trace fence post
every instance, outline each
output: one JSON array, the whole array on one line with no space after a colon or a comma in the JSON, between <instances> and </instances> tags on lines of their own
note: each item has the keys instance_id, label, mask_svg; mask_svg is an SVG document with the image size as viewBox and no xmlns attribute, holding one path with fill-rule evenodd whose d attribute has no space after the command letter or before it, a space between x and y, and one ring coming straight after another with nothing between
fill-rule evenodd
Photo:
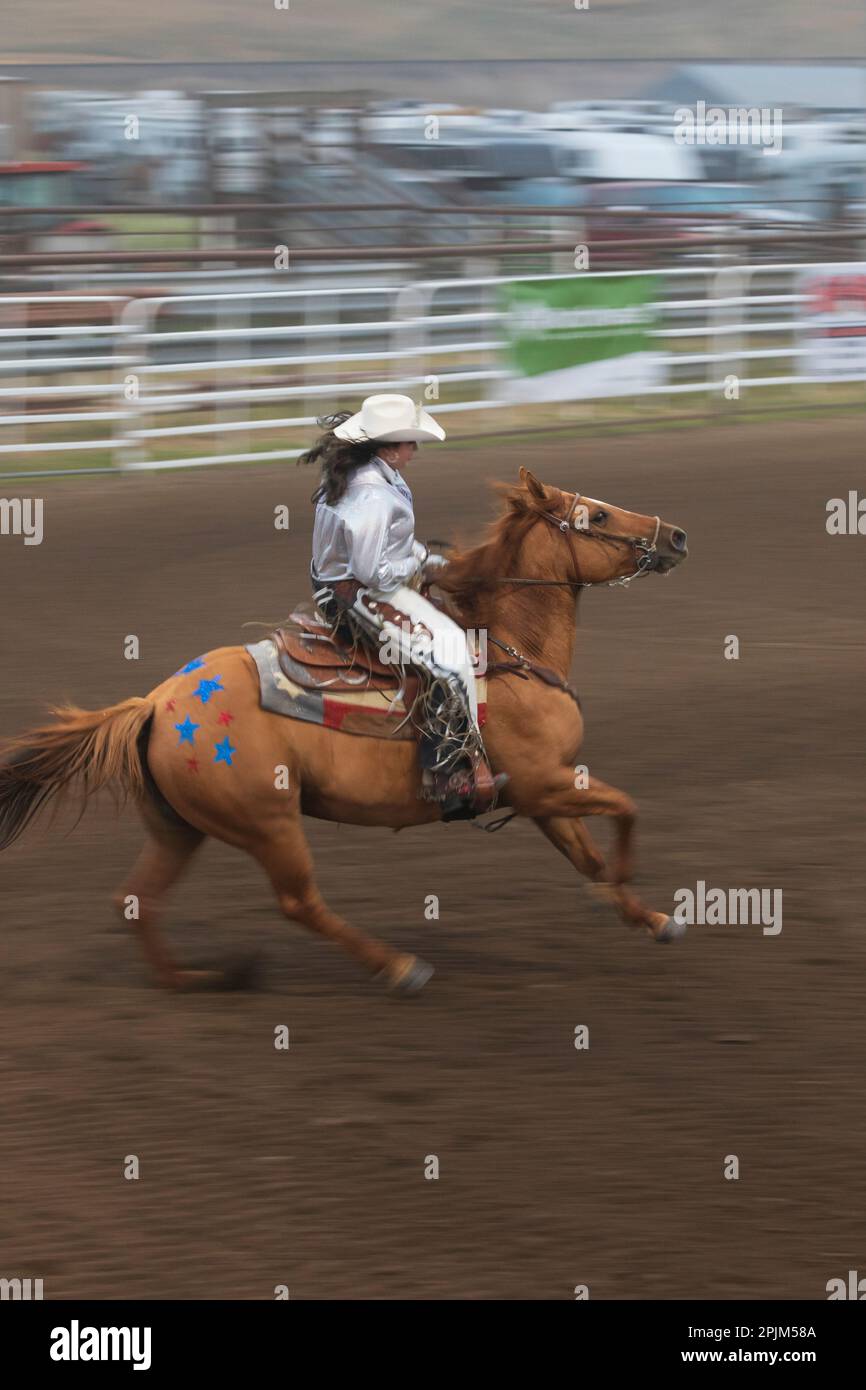
<instances>
[{"instance_id":1,"label":"fence post","mask_svg":"<svg viewBox=\"0 0 866 1390\"><path fill-rule=\"evenodd\" d=\"M339 316L342 307L339 287L326 295L306 294L303 303L303 318L305 330L328 322L328 313ZM306 333L303 339L304 351L304 360L302 370L304 385L310 387L315 385L321 369L316 353L316 344L318 340L316 336ZM303 413L318 418L322 408L322 397L312 394L303 398ZM336 350L340 340L340 334L335 332L333 337L329 340ZM336 308L328 310L326 306L334 299Z\"/></svg>"},{"instance_id":2,"label":"fence post","mask_svg":"<svg viewBox=\"0 0 866 1390\"><path fill-rule=\"evenodd\" d=\"M726 352L732 348L739 353L742 349L742 334L730 335L719 332L722 328L736 325L739 321L734 314L737 309L742 316L744 309L742 305L736 306L731 304L731 299L743 297L743 287L748 273L747 269L735 261L718 268L709 286L709 299L717 301L712 307L709 319L712 330L710 342L710 357ZM707 388L711 393L711 401L717 410L722 408L725 398L716 387L718 368L723 367L722 377L728 375L734 367L740 372L740 361L735 357L732 362L718 363L710 360L707 364Z\"/></svg>"},{"instance_id":3,"label":"fence post","mask_svg":"<svg viewBox=\"0 0 866 1390\"><path fill-rule=\"evenodd\" d=\"M215 357L218 361L230 359L237 354L236 342L245 342L247 358L255 386L255 361L252 344L249 336L244 340L224 336L222 330L238 325L250 330L250 297L242 301L217 300L215 319L219 334L217 340ZM225 423L243 419L249 424L251 412L249 398L236 402L214 403L214 422ZM218 436L220 446L228 451L239 448L236 442L238 435L231 431ZM215 394L219 394L223 382L231 379L219 369L211 379L215 384ZM248 449L250 444L250 430L240 433L244 449ZM237 312L232 311L232 305L237 305Z\"/></svg>"},{"instance_id":4,"label":"fence post","mask_svg":"<svg viewBox=\"0 0 866 1390\"><path fill-rule=\"evenodd\" d=\"M134 438L132 431L140 427L144 416L142 367L146 362L148 354L147 344L143 340L151 322L151 310L155 305L157 310L162 301L142 298L128 302L121 312L121 321L124 331L118 336L117 345L123 356L135 358L133 362L123 363L121 385L125 388L128 375L136 377L134 394L128 399L125 390L121 394L127 412L124 420L115 422L113 453L113 466L123 469L143 461L144 448L141 441Z\"/></svg>"},{"instance_id":5,"label":"fence post","mask_svg":"<svg viewBox=\"0 0 866 1390\"><path fill-rule=\"evenodd\" d=\"M423 395L426 375L427 314L435 287L434 283L413 281L399 288L394 302L392 343L393 351L401 354L391 371L410 378L421 377L421 382L411 383L407 394L411 394L420 402ZM414 384L418 386L417 397L413 388Z\"/></svg>"}]
</instances>

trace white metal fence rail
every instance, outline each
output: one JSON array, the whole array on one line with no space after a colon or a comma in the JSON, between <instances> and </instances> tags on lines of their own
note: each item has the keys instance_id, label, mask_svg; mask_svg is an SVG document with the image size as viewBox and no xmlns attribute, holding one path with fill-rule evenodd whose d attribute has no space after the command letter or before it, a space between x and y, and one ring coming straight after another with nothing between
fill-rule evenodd
<instances>
[{"instance_id":1,"label":"white metal fence rail","mask_svg":"<svg viewBox=\"0 0 866 1390\"><path fill-rule=\"evenodd\" d=\"M496 291L513 276L412 282L177 294L132 299L122 294L0 296L0 412L0 462L26 459L28 473L62 471L39 467L40 456L73 453L95 466L149 469L294 458L303 450L319 413L356 404L359 396L390 388L423 395L439 414L501 409L516 404L497 395L497 384L509 375L501 355L505 344ZM720 393L733 373L742 388L807 384L821 379L796 372L797 359L807 351L797 340L803 296L797 289L800 265L755 265L656 270L664 291L655 304L660 326L652 333L664 354L668 380L639 394ZM48 325L31 322L33 308L83 305L110 321Z\"/></svg>"}]
</instances>

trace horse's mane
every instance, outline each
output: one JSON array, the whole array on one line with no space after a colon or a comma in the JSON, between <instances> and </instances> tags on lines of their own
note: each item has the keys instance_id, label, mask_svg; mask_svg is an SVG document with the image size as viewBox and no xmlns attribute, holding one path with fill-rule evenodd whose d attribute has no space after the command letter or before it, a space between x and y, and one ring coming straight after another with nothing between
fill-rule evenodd
<instances>
[{"instance_id":1,"label":"horse's mane","mask_svg":"<svg viewBox=\"0 0 866 1390\"><path fill-rule=\"evenodd\" d=\"M515 565L524 540L541 512L551 506L549 498L536 498L523 487L494 482L493 490L504 498L505 505L501 514L488 526L482 542L470 548L460 547L450 554L447 566L436 579L437 586L449 594L463 616L478 619L494 591L498 580L515 574Z\"/></svg>"}]
</instances>

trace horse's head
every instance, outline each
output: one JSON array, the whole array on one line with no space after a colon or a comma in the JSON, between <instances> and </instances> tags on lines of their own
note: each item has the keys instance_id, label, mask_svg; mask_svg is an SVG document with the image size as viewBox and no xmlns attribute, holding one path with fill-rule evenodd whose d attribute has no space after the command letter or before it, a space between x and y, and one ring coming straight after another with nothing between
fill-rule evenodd
<instances>
[{"instance_id":1,"label":"horse's head","mask_svg":"<svg viewBox=\"0 0 866 1390\"><path fill-rule=\"evenodd\" d=\"M520 468L520 486L495 485L506 498L506 509L489 529L487 539L475 548L456 550L436 582L441 589L451 594L465 624L487 625L502 595L576 593L584 586L625 583L640 574L669 572L687 557L686 532L655 517L630 512L601 501L542 484L527 468Z\"/></svg>"},{"instance_id":2,"label":"horse's head","mask_svg":"<svg viewBox=\"0 0 866 1390\"><path fill-rule=\"evenodd\" d=\"M532 527L533 539L537 533L544 553L538 558L555 565L556 579L586 585L627 582L638 575L650 572L667 573L688 557L686 532L658 517L638 514L577 493L570 493L542 483L527 469L522 467L519 472L522 486L518 495L512 494L512 506L524 505L545 521L547 532L546 544L541 541L538 527Z\"/></svg>"}]
</instances>

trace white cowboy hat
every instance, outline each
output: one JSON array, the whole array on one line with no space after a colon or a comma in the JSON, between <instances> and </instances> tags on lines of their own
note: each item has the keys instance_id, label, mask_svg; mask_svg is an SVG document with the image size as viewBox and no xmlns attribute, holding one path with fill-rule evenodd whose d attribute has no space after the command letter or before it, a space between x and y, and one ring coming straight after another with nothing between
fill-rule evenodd
<instances>
[{"instance_id":1,"label":"white cowboy hat","mask_svg":"<svg viewBox=\"0 0 866 1390\"><path fill-rule=\"evenodd\" d=\"M399 394L378 394L364 400L360 411L335 428L334 433L340 439L355 443L371 441L398 442L445 440L445 432L437 422L408 396Z\"/></svg>"}]
</instances>

